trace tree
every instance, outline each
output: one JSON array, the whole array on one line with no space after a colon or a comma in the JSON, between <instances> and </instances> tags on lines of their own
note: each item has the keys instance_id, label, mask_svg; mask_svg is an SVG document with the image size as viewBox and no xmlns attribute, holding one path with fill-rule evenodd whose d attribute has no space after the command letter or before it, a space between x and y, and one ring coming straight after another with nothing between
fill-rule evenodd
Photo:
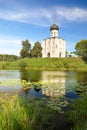
<instances>
[{"instance_id":1,"label":"tree","mask_svg":"<svg viewBox=\"0 0 87 130\"><path fill-rule=\"evenodd\" d=\"M4 54L0 54L0 61L14 61L18 59L18 56L14 55Z\"/></svg>"},{"instance_id":2,"label":"tree","mask_svg":"<svg viewBox=\"0 0 87 130\"><path fill-rule=\"evenodd\" d=\"M20 56L23 58L31 56L30 55L30 53L31 45L28 40L24 40L26 41L22 41L22 45L23 47L20 52Z\"/></svg>"},{"instance_id":3,"label":"tree","mask_svg":"<svg viewBox=\"0 0 87 130\"><path fill-rule=\"evenodd\" d=\"M34 45L32 50L31 51L31 57L37 57L35 58L42 57L42 52L41 54L42 49L41 44L38 42L37 41Z\"/></svg>"},{"instance_id":4,"label":"tree","mask_svg":"<svg viewBox=\"0 0 87 130\"><path fill-rule=\"evenodd\" d=\"M82 56L83 58L87 58L87 40L82 40L78 42L77 43L75 47L76 51L77 51L78 55Z\"/></svg>"},{"instance_id":5,"label":"tree","mask_svg":"<svg viewBox=\"0 0 87 130\"><path fill-rule=\"evenodd\" d=\"M67 50L66 53L66 57L68 57L69 52Z\"/></svg>"}]
</instances>

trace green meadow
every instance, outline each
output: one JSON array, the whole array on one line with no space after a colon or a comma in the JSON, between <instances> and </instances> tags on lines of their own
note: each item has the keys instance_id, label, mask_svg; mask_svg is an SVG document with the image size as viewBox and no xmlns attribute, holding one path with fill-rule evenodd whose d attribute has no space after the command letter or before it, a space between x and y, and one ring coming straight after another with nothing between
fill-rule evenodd
<instances>
[{"instance_id":1,"label":"green meadow","mask_svg":"<svg viewBox=\"0 0 87 130\"><path fill-rule=\"evenodd\" d=\"M27 58L18 60L11 62L7 62L3 61L5 62L1 61L0 64L0 69L21 69L36 70L76 70L83 71L87 71L87 60L85 59L86 60L79 58L75 58L72 57L68 58Z\"/></svg>"}]
</instances>

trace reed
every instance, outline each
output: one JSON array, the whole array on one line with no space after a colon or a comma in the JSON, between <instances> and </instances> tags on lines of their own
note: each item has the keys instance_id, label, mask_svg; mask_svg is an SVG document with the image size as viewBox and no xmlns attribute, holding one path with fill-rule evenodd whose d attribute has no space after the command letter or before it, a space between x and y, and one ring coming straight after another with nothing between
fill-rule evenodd
<instances>
[{"instance_id":1,"label":"reed","mask_svg":"<svg viewBox=\"0 0 87 130\"><path fill-rule=\"evenodd\" d=\"M47 130L51 129L54 125L54 121L52 120L55 115L55 113L47 104L46 106L46 102L45 100L41 101L33 100L35 99L30 99L30 98L26 100L27 99L21 99L16 95L14 96L10 99L8 97L4 98L5 99L0 98L0 130L35 130L37 129L42 130L46 129L44 128L45 126Z\"/></svg>"}]
</instances>

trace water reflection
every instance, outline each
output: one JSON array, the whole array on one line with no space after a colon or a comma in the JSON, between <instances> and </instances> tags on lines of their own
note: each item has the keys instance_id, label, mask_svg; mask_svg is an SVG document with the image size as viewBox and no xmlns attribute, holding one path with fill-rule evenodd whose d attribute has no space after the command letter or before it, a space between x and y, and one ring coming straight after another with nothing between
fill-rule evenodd
<instances>
[{"instance_id":1,"label":"water reflection","mask_svg":"<svg viewBox=\"0 0 87 130\"><path fill-rule=\"evenodd\" d=\"M24 80L34 82L32 81L36 82L38 81L49 82L64 82L65 84L66 72L54 71L33 71L21 70L20 72L20 76L21 80Z\"/></svg>"},{"instance_id":2,"label":"water reflection","mask_svg":"<svg viewBox=\"0 0 87 130\"><path fill-rule=\"evenodd\" d=\"M87 72L83 72L69 71L37 71L39 70L35 71L23 70L18 71L20 70L0 70L0 80L6 79L4 80L15 79L19 79L33 82L34 81L38 81L42 80L43 82L47 81L45 82L60 82L64 83L63 82L65 83L65 81L71 81L82 82L87 81Z\"/></svg>"},{"instance_id":3,"label":"water reflection","mask_svg":"<svg viewBox=\"0 0 87 130\"><path fill-rule=\"evenodd\" d=\"M48 96L53 97L57 97L65 95L65 87L66 77L66 73L65 72L53 71L43 71L42 74L42 81L44 82L48 82L48 85L42 86L42 94Z\"/></svg>"},{"instance_id":4,"label":"water reflection","mask_svg":"<svg viewBox=\"0 0 87 130\"><path fill-rule=\"evenodd\" d=\"M72 86L69 84L74 83L75 83L83 81L87 79L87 73L86 71L84 76L84 72L67 71L66 71L22 71L20 72L21 76L20 75L21 79L25 79L25 80L33 82L34 81L40 81L49 83L46 85L42 85L42 91L41 89L39 90L34 89L36 93L37 92L39 95L39 91L43 93L41 94L46 96L53 97L57 97L64 96L66 94L67 90L67 88L69 88Z\"/></svg>"},{"instance_id":5,"label":"water reflection","mask_svg":"<svg viewBox=\"0 0 87 130\"><path fill-rule=\"evenodd\" d=\"M34 81L35 82L39 81L41 78L41 73L43 72L39 71L32 71L24 70L20 70L20 79L23 80L29 81L32 82Z\"/></svg>"},{"instance_id":6,"label":"water reflection","mask_svg":"<svg viewBox=\"0 0 87 130\"><path fill-rule=\"evenodd\" d=\"M86 83L87 81L87 72L82 73L84 72L80 72L76 75L79 76L77 78L77 82L81 84L82 83Z\"/></svg>"},{"instance_id":7,"label":"water reflection","mask_svg":"<svg viewBox=\"0 0 87 130\"><path fill-rule=\"evenodd\" d=\"M20 78L19 71L20 70L0 70L0 80L4 80L15 79L19 79Z\"/></svg>"},{"instance_id":8,"label":"water reflection","mask_svg":"<svg viewBox=\"0 0 87 130\"><path fill-rule=\"evenodd\" d=\"M13 79L19 79L28 81L33 82L35 82L40 81L44 83L44 82L48 83L46 85L42 85L42 88L39 90L34 89L33 93L34 92L37 92L39 95L39 92L43 94L44 95L52 97L63 95L65 95L65 93L67 90L66 91L67 86L70 87L71 87L70 84L70 82L78 83L87 81L87 72L83 72L69 71L36 71L20 70L22 71L16 70L0 70L0 81L4 80L4 79L8 81L8 80ZM4 87L0 85L0 88L3 87L2 90ZM9 92L9 89L8 90Z\"/></svg>"},{"instance_id":9,"label":"water reflection","mask_svg":"<svg viewBox=\"0 0 87 130\"><path fill-rule=\"evenodd\" d=\"M44 82L42 83L46 82L46 84L44 85L42 85L42 92L43 95L52 97L57 96L64 95L65 93L65 86L66 78L66 74L65 72L55 71L25 71L27 70L23 71L24 70L20 71L21 76L20 74L21 79L25 79L24 80L33 82L34 80L34 82L39 81ZM34 90L38 93L41 89L38 89L34 88Z\"/></svg>"},{"instance_id":10,"label":"water reflection","mask_svg":"<svg viewBox=\"0 0 87 130\"><path fill-rule=\"evenodd\" d=\"M43 71L42 74L41 80L44 82L54 82L65 83L66 73L65 72L55 71Z\"/></svg>"},{"instance_id":11,"label":"water reflection","mask_svg":"<svg viewBox=\"0 0 87 130\"><path fill-rule=\"evenodd\" d=\"M42 86L42 94L50 97L58 97L66 95L65 94L65 84L61 84L55 83L54 84L46 85L47 86Z\"/></svg>"}]
</instances>

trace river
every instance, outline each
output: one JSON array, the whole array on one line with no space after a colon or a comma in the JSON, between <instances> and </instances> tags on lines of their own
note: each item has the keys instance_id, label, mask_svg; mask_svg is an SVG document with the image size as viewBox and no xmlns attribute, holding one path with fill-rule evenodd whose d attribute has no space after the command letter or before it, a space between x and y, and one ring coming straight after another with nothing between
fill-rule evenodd
<instances>
[{"instance_id":1,"label":"river","mask_svg":"<svg viewBox=\"0 0 87 130\"><path fill-rule=\"evenodd\" d=\"M42 87L43 88L38 91L34 89L29 90L29 92L28 93L34 96L39 97L47 96L48 97L59 96L57 95L61 96L65 95L70 99L74 98L73 99L78 97L78 95L74 93L73 85L77 84L78 83L87 81L87 72L83 72L69 71L36 71L20 70L0 70L0 82L5 81L3 82L8 82L12 80L12 81L15 80L24 80L32 82L36 82L40 81L44 82L48 82L51 84L46 88L42 86ZM17 86L12 85L12 87L7 87L1 84L0 85L0 91L14 91L16 89L21 89L20 85L15 85ZM73 91L70 91L71 90Z\"/></svg>"}]
</instances>

